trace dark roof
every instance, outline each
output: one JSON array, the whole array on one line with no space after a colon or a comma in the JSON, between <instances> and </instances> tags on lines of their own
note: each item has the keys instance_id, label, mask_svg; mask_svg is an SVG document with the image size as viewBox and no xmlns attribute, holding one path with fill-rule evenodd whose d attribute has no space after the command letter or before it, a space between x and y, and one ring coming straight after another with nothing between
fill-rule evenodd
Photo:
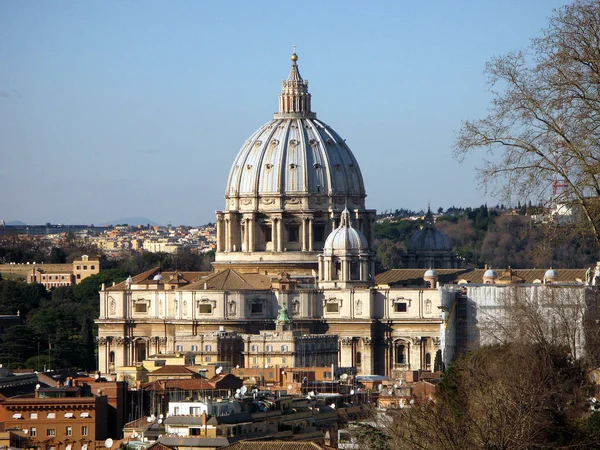
<instances>
[{"instance_id":1,"label":"dark roof","mask_svg":"<svg viewBox=\"0 0 600 450\"><path fill-rule=\"evenodd\" d=\"M166 365L149 373L150 376L155 375L198 375L196 372L182 365Z\"/></svg>"},{"instance_id":2,"label":"dark roof","mask_svg":"<svg viewBox=\"0 0 600 450\"><path fill-rule=\"evenodd\" d=\"M326 448L313 442L282 441L258 441L249 440L238 442L223 448L220 450L320 450Z\"/></svg>"},{"instance_id":3,"label":"dark roof","mask_svg":"<svg viewBox=\"0 0 600 450\"><path fill-rule=\"evenodd\" d=\"M154 382L149 382L144 385L144 390L153 390L157 391L178 389L183 390L215 390L215 385L203 378L193 378L191 379L174 379L158 380Z\"/></svg>"},{"instance_id":4,"label":"dark roof","mask_svg":"<svg viewBox=\"0 0 600 450\"><path fill-rule=\"evenodd\" d=\"M420 285L424 284L423 277L427 269L391 269L376 276L376 284L382 284L393 285L395 284ZM459 275L468 271L468 269L435 269L435 271L438 275L438 279L441 284L448 284L456 281Z\"/></svg>"},{"instance_id":5,"label":"dark roof","mask_svg":"<svg viewBox=\"0 0 600 450\"><path fill-rule=\"evenodd\" d=\"M158 286L159 282L158 280L154 280L154 277L160 273L162 276L161 284L167 284L186 285L194 282L201 278L210 274L212 272L189 272L173 271L161 272L159 267L155 267L132 277L134 285L154 285ZM126 281L124 281L106 289L108 290L123 290L127 288Z\"/></svg>"},{"instance_id":6,"label":"dark roof","mask_svg":"<svg viewBox=\"0 0 600 450\"><path fill-rule=\"evenodd\" d=\"M222 437L218 438L207 438L185 437L178 437L162 436L158 442L171 447L189 447L206 448L204 447L219 448L230 444L230 439Z\"/></svg>"}]
</instances>

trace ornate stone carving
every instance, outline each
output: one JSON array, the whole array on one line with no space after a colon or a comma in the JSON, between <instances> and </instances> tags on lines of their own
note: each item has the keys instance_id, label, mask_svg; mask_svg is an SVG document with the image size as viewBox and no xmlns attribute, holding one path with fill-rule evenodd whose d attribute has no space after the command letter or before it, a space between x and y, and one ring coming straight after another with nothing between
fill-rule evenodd
<instances>
[{"instance_id":1,"label":"ornate stone carving","mask_svg":"<svg viewBox=\"0 0 600 450\"><path fill-rule=\"evenodd\" d=\"M441 344L441 338L437 337L433 337L432 340L433 344L437 346L440 346Z\"/></svg>"},{"instance_id":2,"label":"ornate stone carving","mask_svg":"<svg viewBox=\"0 0 600 450\"><path fill-rule=\"evenodd\" d=\"M114 298L110 297L109 308L109 315L116 315L116 302Z\"/></svg>"},{"instance_id":3,"label":"ornate stone carving","mask_svg":"<svg viewBox=\"0 0 600 450\"><path fill-rule=\"evenodd\" d=\"M271 198L262 198L261 201L261 203L267 205L271 205L275 203L275 200Z\"/></svg>"},{"instance_id":4,"label":"ornate stone carving","mask_svg":"<svg viewBox=\"0 0 600 450\"><path fill-rule=\"evenodd\" d=\"M359 298L356 303L356 314L358 315L362 315L362 302Z\"/></svg>"},{"instance_id":5,"label":"ornate stone carving","mask_svg":"<svg viewBox=\"0 0 600 450\"><path fill-rule=\"evenodd\" d=\"M296 298L295 297L292 301L292 313L293 315L297 315L300 314L300 301Z\"/></svg>"},{"instance_id":6,"label":"ornate stone carving","mask_svg":"<svg viewBox=\"0 0 600 450\"><path fill-rule=\"evenodd\" d=\"M412 337L411 339L413 344L416 345L420 345L421 343L421 337Z\"/></svg>"},{"instance_id":7,"label":"ornate stone carving","mask_svg":"<svg viewBox=\"0 0 600 450\"><path fill-rule=\"evenodd\" d=\"M185 300L183 301L183 305L182 312L184 317L186 317L188 313L187 308L187 300Z\"/></svg>"},{"instance_id":8,"label":"ornate stone carving","mask_svg":"<svg viewBox=\"0 0 600 450\"><path fill-rule=\"evenodd\" d=\"M167 337L160 337L159 340L160 344L166 344L167 342Z\"/></svg>"},{"instance_id":9,"label":"ornate stone carving","mask_svg":"<svg viewBox=\"0 0 600 450\"><path fill-rule=\"evenodd\" d=\"M98 345L106 345L106 344L108 341L109 340L105 337L101 337L99 336L96 338L97 340Z\"/></svg>"},{"instance_id":10,"label":"ornate stone carving","mask_svg":"<svg viewBox=\"0 0 600 450\"><path fill-rule=\"evenodd\" d=\"M231 299L228 302L228 314L232 316L235 316L237 313L237 304L235 300Z\"/></svg>"},{"instance_id":11,"label":"ornate stone carving","mask_svg":"<svg viewBox=\"0 0 600 450\"><path fill-rule=\"evenodd\" d=\"M128 343L129 341L130 340L126 337L122 337L118 336L120 337L116 337L116 344L119 345L124 345Z\"/></svg>"},{"instance_id":12,"label":"ornate stone carving","mask_svg":"<svg viewBox=\"0 0 600 450\"><path fill-rule=\"evenodd\" d=\"M372 345L372 341L373 342L371 337L362 337L362 341L363 345L368 346Z\"/></svg>"},{"instance_id":13,"label":"ornate stone carving","mask_svg":"<svg viewBox=\"0 0 600 450\"><path fill-rule=\"evenodd\" d=\"M344 345L349 346L347 345L352 345L353 341L354 338L350 337L342 337L340 340L341 344Z\"/></svg>"}]
</instances>

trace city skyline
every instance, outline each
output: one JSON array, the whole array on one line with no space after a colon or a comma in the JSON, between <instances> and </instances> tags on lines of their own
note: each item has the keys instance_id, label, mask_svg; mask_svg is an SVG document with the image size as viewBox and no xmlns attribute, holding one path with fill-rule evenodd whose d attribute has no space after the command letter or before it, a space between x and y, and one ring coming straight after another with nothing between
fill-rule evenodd
<instances>
[{"instance_id":1,"label":"city skyline","mask_svg":"<svg viewBox=\"0 0 600 450\"><path fill-rule=\"evenodd\" d=\"M297 45L300 73L308 81L317 117L336 129L348 144L360 164L367 193L367 207L380 211L403 206L413 210L501 202L477 190L474 168L483 162L477 154L461 165L452 156L452 148L462 121L483 116L491 100L483 70L490 57L525 48L532 37L539 36L554 8L568 3L559 0L491 3L465 2L460 9L441 1L409 6L386 1L370 7L358 2L303 3L303 9L281 3L156 2L88 2L41 3L5 2L0 5L0 116L1 180L5 194L0 200L0 219L30 223L99 223L123 217L144 216L160 224L193 225L214 222L216 210L223 208L225 183L231 165L246 139L276 111L281 82L288 74L293 43Z\"/></svg>"}]
</instances>

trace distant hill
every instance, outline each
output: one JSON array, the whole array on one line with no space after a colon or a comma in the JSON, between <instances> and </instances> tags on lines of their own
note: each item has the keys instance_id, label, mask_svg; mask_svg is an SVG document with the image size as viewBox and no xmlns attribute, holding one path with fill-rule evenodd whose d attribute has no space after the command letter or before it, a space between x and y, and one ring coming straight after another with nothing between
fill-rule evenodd
<instances>
[{"instance_id":1,"label":"distant hill","mask_svg":"<svg viewBox=\"0 0 600 450\"><path fill-rule=\"evenodd\" d=\"M122 225L126 224L130 226L145 225L158 226L159 224L147 218L143 217L130 217L126 218L122 218L106 222L100 224L100 226L115 225Z\"/></svg>"}]
</instances>

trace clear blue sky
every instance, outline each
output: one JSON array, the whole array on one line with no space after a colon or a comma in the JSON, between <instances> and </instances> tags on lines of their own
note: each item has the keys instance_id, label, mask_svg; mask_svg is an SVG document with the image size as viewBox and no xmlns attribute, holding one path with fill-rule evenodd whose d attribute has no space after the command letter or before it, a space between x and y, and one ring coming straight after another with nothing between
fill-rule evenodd
<instances>
[{"instance_id":1,"label":"clear blue sky","mask_svg":"<svg viewBox=\"0 0 600 450\"><path fill-rule=\"evenodd\" d=\"M39 223L96 223L141 215L162 224L202 224L214 220L214 211L224 207L224 191L229 168L244 141L276 112L281 80L288 76L292 44L296 43L301 75L308 80L317 116L344 137L360 163L368 195L367 206L378 210L405 207L417 210L428 207L471 206L497 202L484 195L475 182L474 168L480 161L460 165L452 156L452 148L462 121L484 116L491 99L484 73L485 63L493 56L526 47L531 38L539 35L553 9L569 2L556 0L384 1L206 1L162 0L47 1L3 0L0 9L0 219Z\"/></svg>"}]
</instances>

